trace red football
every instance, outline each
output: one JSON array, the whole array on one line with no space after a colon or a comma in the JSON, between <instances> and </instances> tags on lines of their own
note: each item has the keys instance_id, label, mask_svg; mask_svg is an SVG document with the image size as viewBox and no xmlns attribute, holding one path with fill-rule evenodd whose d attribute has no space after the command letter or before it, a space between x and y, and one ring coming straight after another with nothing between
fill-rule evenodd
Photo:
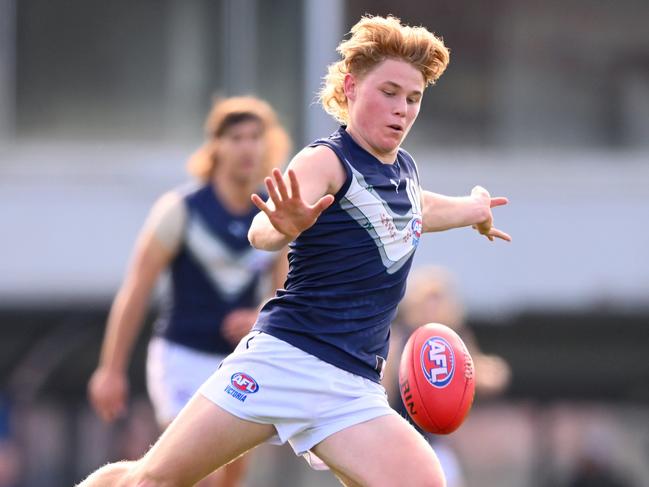
<instances>
[{"instance_id":1,"label":"red football","mask_svg":"<svg viewBox=\"0 0 649 487\"><path fill-rule=\"evenodd\" d=\"M407 342L401 358L399 373L399 381L402 400L412 420L425 431L438 434L448 434L456 430L464 420L472 405L475 389L473 361L464 343L457 333L445 325L431 323L420 327L414 331Z\"/></svg>"}]
</instances>

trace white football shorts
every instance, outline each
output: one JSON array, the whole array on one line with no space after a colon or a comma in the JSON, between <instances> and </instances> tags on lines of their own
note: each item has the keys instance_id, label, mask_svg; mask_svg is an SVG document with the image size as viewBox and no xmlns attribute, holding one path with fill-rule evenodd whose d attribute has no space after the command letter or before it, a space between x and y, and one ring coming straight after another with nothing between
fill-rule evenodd
<instances>
[{"instance_id":1,"label":"white football shorts","mask_svg":"<svg viewBox=\"0 0 649 487\"><path fill-rule=\"evenodd\" d=\"M225 355L207 353L169 341L161 337L153 336L149 344L146 367L147 377L147 388L155 413L158 424L162 427L166 427L178 414L200 387L214 372L224 359Z\"/></svg>"},{"instance_id":2,"label":"white football shorts","mask_svg":"<svg viewBox=\"0 0 649 487\"><path fill-rule=\"evenodd\" d=\"M397 414L389 405L383 386L368 379L343 370L281 340L265 333L254 331L242 339L235 351L223 361L219 369L199 388L199 393L230 413L242 419L263 424L274 424L278 434L270 442L278 444L289 443L297 455L303 455L315 469L326 468L309 450L331 435L346 428L384 415Z\"/></svg>"}]
</instances>

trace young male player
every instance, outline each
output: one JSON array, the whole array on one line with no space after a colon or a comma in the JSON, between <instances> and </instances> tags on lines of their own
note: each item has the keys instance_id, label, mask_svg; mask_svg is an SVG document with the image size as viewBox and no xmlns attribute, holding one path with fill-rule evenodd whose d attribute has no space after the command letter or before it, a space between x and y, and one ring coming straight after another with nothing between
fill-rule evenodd
<instances>
[{"instance_id":1,"label":"young male player","mask_svg":"<svg viewBox=\"0 0 649 487\"><path fill-rule=\"evenodd\" d=\"M128 393L127 369L133 345L140 331L151 292L160 274L167 269L170 275L170 287L163 301L153 337L149 344L147 362L147 385L160 429L166 428L198 389L250 329L256 318L261 297L270 294L264 287L280 288L286 275L284 256L251 248L246 235L257 209L250 201L250 194L259 189L266 174L286 160L289 139L267 102L251 97L237 97L221 100L214 104L205 124L207 141L191 158L188 169L197 182L164 194L155 204L135 246L133 261L114 301L108 321L99 364L89 383L89 398L95 410L105 421L111 421L125 411ZM213 487L237 485L245 472L245 462L238 461L213 474L200 485ZM273 283L264 282L264 276L274 273Z\"/></svg>"},{"instance_id":2,"label":"young male player","mask_svg":"<svg viewBox=\"0 0 649 487\"><path fill-rule=\"evenodd\" d=\"M254 247L274 251L290 243L288 279L285 286L262 310L254 329L202 387L142 460L109 465L90 476L82 485L184 486L192 483L266 440L288 441L298 454L317 455L348 486L444 486L444 476L433 450L419 434L391 409L379 381L387 353L390 323L401 298L412 259L422 233L472 225L490 239L511 237L492 226L491 207L507 203L505 198L492 198L482 187L475 187L468 197L452 198L421 190L414 160L400 146L417 116L425 87L442 75L450 57L442 41L422 27L406 27L397 18L364 17L352 28L351 37L338 46L342 59L330 67L321 96L325 109L344 124L337 132L308 146L291 161L285 181L277 169L266 180L269 202L253 195L253 202L263 210L254 220L248 236Z\"/></svg>"}]
</instances>

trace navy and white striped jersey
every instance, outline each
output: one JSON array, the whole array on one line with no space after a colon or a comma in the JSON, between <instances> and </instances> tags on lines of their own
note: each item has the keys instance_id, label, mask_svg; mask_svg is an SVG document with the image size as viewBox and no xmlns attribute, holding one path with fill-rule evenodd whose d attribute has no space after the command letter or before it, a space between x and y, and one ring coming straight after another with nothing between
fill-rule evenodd
<instances>
[{"instance_id":1,"label":"navy and white striped jersey","mask_svg":"<svg viewBox=\"0 0 649 487\"><path fill-rule=\"evenodd\" d=\"M225 208L215 193L212 185L205 185L182 194L182 203L187 211L179 250L170 265L171 286L162 303L160 316L156 323L155 333L169 340L201 351L224 354L232 352L233 348L220 334L220 326L225 316L236 308L255 308L261 299L259 287L261 274L269 268L276 257L275 253L258 250L251 247L247 237L247 232L258 209L254 207L246 214L234 215Z\"/></svg>"},{"instance_id":2,"label":"navy and white striped jersey","mask_svg":"<svg viewBox=\"0 0 649 487\"><path fill-rule=\"evenodd\" d=\"M261 312L255 328L285 341L333 365L375 381L379 381L388 350L390 324L396 313L397 305L404 295L407 276L422 230L421 195L416 163L405 150L400 149L394 164L384 164L357 144L342 127L329 137L315 141L312 146L323 145L333 149L346 173L345 183L335 196L334 203L321 214L315 224L290 244L289 271L285 288L266 304Z\"/></svg>"}]
</instances>

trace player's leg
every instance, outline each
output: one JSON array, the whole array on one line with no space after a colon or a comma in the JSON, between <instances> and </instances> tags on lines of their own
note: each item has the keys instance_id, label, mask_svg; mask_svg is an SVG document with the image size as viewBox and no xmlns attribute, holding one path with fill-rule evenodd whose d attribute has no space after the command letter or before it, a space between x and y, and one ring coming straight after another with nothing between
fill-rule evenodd
<instances>
[{"instance_id":1,"label":"player's leg","mask_svg":"<svg viewBox=\"0 0 649 487\"><path fill-rule=\"evenodd\" d=\"M400 486L417 487L445 487L444 475L438 460L430 445L402 418L394 414L388 414L344 429L328 437L312 449L340 477L343 482L366 487L396 487Z\"/></svg>"},{"instance_id":2,"label":"player's leg","mask_svg":"<svg viewBox=\"0 0 649 487\"><path fill-rule=\"evenodd\" d=\"M241 485L247 471L248 466L250 462L250 456L253 452L250 452L240 457L212 473L199 482L195 487L237 487Z\"/></svg>"},{"instance_id":3,"label":"player's leg","mask_svg":"<svg viewBox=\"0 0 649 487\"><path fill-rule=\"evenodd\" d=\"M153 405L161 432L166 430L172 421L200 387L220 365L225 356L197 351L169 341L159 337L153 337L149 345L147 359L147 384L150 400ZM212 473L199 482L196 487L233 487L239 485L246 473L246 468L249 463L248 456L243 456Z\"/></svg>"},{"instance_id":4,"label":"player's leg","mask_svg":"<svg viewBox=\"0 0 649 487\"><path fill-rule=\"evenodd\" d=\"M334 475L338 478L343 486L348 487L365 487L351 479L341 472L336 470L332 468L330 468L330 469Z\"/></svg>"},{"instance_id":5,"label":"player's leg","mask_svg":"<svg viewBox=\"0 0 649 487\"><path fill-rule=\"evenodd\" d=\"M151 486L180 487L194 484L218 468L230 462L252 448L268 439L276 433L274 426L267 424L260 424L240 419L224 410L198 393L165 431L157 442L143 458L136 462L124 462L104 467L81 484L83 487L100 486L130 487L136 485L140 487Z\"/></svg>"}]
</instances>

